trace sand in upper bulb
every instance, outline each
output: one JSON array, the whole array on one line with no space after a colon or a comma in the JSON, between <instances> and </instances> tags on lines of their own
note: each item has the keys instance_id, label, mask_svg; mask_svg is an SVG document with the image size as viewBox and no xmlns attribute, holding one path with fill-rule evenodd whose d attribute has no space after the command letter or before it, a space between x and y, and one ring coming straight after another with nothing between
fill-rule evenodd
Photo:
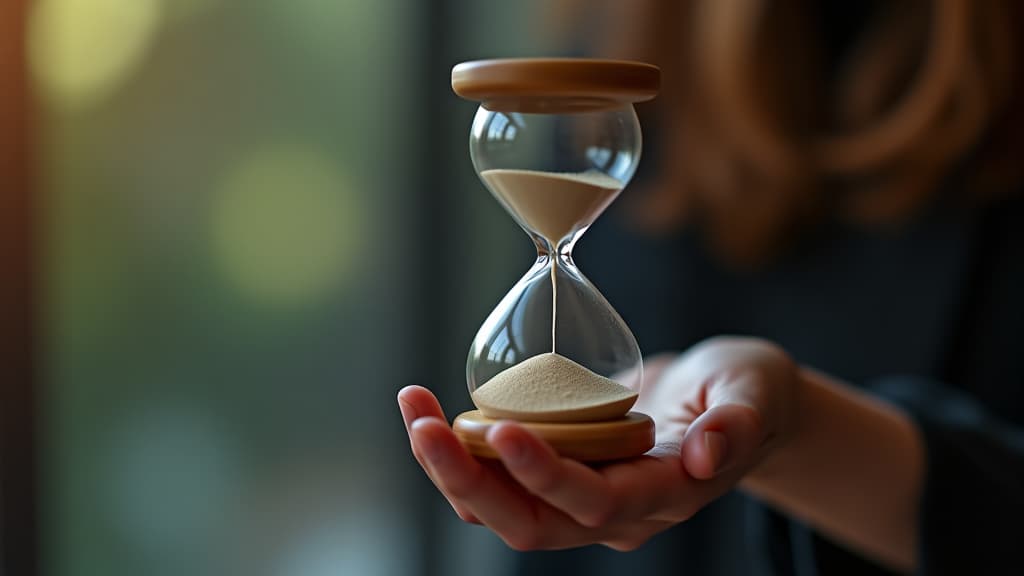
<instances>
[{"instance_id":1,"label":"sand in upper bulb","mask_svg":"<svg viewBox=\"0 0 1024 576\"><path fill-rule=\"evenodd\" d=\"M591 224L615 198L623 187L623 183L612 177L599 172L563 173L508 169L493 169L481 171L481 177L511 210L531 229L545 238L554 250L560 241L573 232Z\"/></svg>"}]
</instances>

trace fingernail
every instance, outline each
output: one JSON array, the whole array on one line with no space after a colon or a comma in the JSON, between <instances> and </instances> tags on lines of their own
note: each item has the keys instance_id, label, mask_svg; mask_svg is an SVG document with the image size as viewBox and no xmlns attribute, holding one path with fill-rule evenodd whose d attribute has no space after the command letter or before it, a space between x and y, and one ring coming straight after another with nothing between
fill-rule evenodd
<instances>
[{"instance_id":1,"label":"fingernail","mask_svg":"<svg viewBox=\"0 0 1024 576\"><path fill-rule=\"evenodd\" d=\"M514 465L520 465L525 462L527 454L525 445L520 441L514 438L502 438L493 442L493 446L506 463Z\"/></svg>"},{"instance_id":2,"label":"fingernail","mask_svg":"<svg viewBox=\"0 0 1024 576\"><path fill-rule=\"evenodd\" d=\"M714 431L708 431L704 433L705 445L716 473L724 467L727 450L727 440L725 435L720 432Z\"/></svg>"},{"instance_id":3,"label":"fingernail","mask_svg":"<svg viewBox=\"0 0 1024 576\"><path fill-rule=\"evenodd\" d=\"M410 425L418 417L418 413L412 404L400 397L398 397L398 402L402 416L406 426Z\"/></svg>"}]
</instances>

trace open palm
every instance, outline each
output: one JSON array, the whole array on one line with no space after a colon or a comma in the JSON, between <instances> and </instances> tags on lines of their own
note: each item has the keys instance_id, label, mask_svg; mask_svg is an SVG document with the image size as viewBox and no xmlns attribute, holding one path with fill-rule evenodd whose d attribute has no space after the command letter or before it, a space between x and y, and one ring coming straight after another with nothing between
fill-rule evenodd
<instances>
[{"instance_id":1,"label":"open palm","mask_svg":"<svg viewBox=\"0 0 1024 576\"><path fill-rule=\"evenodd\" d=\"M792 369L784 355L760 342L735 339L717 339L698 346L682 357L663 357L648 361L648 383L637 402L637 409L653 416L657 427L657 446L643 456L594 467L558 456L548 445L515 422L502 422L491 428L486 439L501 456L501 460L476 459L459 443L433 393L415 385L401 390L398 399L415 457L463 520L488 526L515 550L556 549L600 543L618 550L632 550L657 533L690 517L705 504L732 488L782 434L784 427L777 425L785 403L785 371Z\"/></svg>"}]
</instances>

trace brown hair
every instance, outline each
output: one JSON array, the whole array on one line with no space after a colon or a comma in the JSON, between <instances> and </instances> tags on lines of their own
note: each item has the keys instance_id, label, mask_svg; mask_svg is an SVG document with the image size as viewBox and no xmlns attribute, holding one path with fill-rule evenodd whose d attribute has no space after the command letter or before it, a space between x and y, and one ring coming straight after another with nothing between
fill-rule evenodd
<instances>
[{"instance_id":1,"label":"brown hair","mask_svg":"<svg viewBox=\"0 0 1024 576\"><path fill-rule=\"evenodd\" d=\"M611 2L603 2L600 22L589 22L588 37L598 28L603 55L647 60L662 67L662 92L652 106L662 136L657 144L658 184L641 196L639 215L646 229L669 229L690 218L702 224L717 251L736 263L755 263L769 256L803 226L831 209L860 223L903 218L923 203L952 169L965 166L966 156L974 156L967 185L979 197L1019 184L1021 172L1012 154L1021 134L1021 114L1007 104L1017 94L1012 27L1020 8L1001 0L909 0L874 4L866 29L846 49L837 65L827 66L822 48L826 39L815 11L826 9L816 3L721 0ZM568 7L559 28L594 10L593 2Z\"/></svg>"}]
</instances>

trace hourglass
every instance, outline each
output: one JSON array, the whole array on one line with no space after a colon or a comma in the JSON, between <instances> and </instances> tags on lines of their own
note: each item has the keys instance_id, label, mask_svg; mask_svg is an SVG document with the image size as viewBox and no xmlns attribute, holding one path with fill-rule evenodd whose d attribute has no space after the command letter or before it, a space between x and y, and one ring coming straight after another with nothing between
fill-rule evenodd
<instances>
[{"instance_id":1,"label":"hourglass","mask_svg":"<svg viewBox=\"0 0 1024 576\"><path fill-rule=\"evenodd\" d=\"M471 127L470 148L473 165L487 188L531 238L538 251L536 262L487 317L471 345L467 365L467 384L476 409L459 415L452 426L468 450L483 458L497 456L485 440L488 428L501 419L517 420L545 440L562 456L585 461L609 460L640 455L654 446L654 424L648 416L631 411L643 381L642 357L634 336L620 316L576 266L571 252L585 231L619 194L635 172L641 151L641 131L632 104L655 97L661 76L657 67L637 62L583 59L507 59L461 63L452 70L452 87L459 96L481 102Z\"/></svg>"}]
</instances>

